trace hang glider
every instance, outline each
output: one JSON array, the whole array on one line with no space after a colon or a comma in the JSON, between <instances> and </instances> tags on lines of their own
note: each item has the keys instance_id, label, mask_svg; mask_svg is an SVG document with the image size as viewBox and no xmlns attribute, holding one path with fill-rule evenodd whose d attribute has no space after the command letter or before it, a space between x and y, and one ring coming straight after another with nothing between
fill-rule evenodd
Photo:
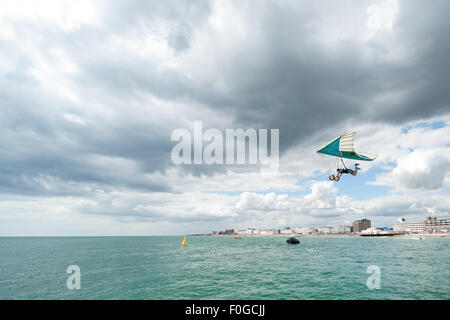
<instances>
[{"instance_id":1,"label":"hang glider","mask_svg":"<svg viewBox=\"0 0 450 320\"><path fill-rule=\"evenodd\" d=\"M355 132L349 132L338 137L333 140L318 150L316 152L340 158L341 161L344 167L343 169L337 168L337 175L330 175L329 178L330 180L339 181L341 174L352 174L354 177L360 169L357 162L354 169L354 170L347 168L342 158L356 160L369 161L373 161L377 156L372 154L366 153L359 153L355 152L353 142L353 137L355 134Z\"/></svg>"}]
</instances>

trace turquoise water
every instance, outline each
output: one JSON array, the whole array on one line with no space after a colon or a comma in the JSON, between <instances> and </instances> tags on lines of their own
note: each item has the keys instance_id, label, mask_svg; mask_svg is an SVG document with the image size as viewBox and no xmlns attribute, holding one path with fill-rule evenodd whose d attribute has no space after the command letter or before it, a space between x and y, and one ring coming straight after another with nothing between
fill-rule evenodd
<instances>
[{"instance_id":1,"label":"turquoise water","mask_svg":"<svg viewBox=\"0 0 450 320\"><path fill-rule=\"evenodd\" d=\"M284 237L245 237L239 241L232 237L187 237L188 247L180 247L183 237L72 237L50 238L0 238L0 299L450 299L450 238L428 238L421 240L398 238L366 238L358 237L336 238L302 237L300 245L287 245ZM69 265L78 265L81 270L81 290L69 290L66 286L67 275L66 270ZM365 283L370 275L365 271L369 265L377 265L381 271L381 288L370 290Z\"/></svg>"}]
</instances>

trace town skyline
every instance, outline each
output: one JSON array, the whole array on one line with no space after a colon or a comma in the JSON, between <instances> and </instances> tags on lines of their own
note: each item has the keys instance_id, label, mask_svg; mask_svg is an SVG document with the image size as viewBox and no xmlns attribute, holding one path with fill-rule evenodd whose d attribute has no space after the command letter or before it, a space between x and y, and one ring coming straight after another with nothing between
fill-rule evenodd
<instances>
[{"instance_id":1,"label":"town skyline","mask_svg":"<svg viewBox=\"0 0 450 320\"><path fill-rule=\"evenodd\" d=\"M419 232L426 232L426 225L438 227L435 231L437 231L447 233L450 231L450 217L434 217L428 216L422 221L408 221L404 218L399 218L392 227L386 226L382 227L378 226L373 226L371 220L364 218L353 221L352 225L319 226L288 226L277 228L255 228L251 227L235 229L227 229L223 231L212 231L212 234L236 234L259 235L265 235L266 233L261 234L260 232L271 231L277 234L284 234L288 235L295 232L297 234L307 234L320 233L324 234L329 233L357 233L371 228L386 231L390 230L397 231L405 231L412 226L412 230ZM418 226L423 225L423 230Z\"/></svg>"}]
</instances>

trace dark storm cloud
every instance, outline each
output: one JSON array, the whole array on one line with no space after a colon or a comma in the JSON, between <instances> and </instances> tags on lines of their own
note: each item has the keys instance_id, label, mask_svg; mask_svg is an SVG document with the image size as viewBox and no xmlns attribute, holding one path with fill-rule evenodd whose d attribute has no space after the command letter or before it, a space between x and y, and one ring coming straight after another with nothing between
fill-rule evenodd
<instances>
[{"instance_id":1,"label":"dark storm cloud","mask_svg":"<svg viewBox=\"0 0 450 320\"><path fill-rule=\"evenodd\" d=\"M400 38L413 55L413 59L402 68L403 72L396 77L392 75L395 80L398 76L398 82L405 87L416 88L403 104L395 105L396 113L391 110L386 112L385 120L401 121L407 119L424 118L449 112L450 108L450 92L447 87L450 80L450 72L448 67L450 63L450 42L449 37L450 21L444 17L444 12L450 11L450 3L446 1L438 1L432 5L419 1L400 1L400 12L396 26Z\"/></svg>"},{"instance_id":2,"label":"dark storm cloud","mask_svg":"<svg viewBox=\"0 0 450 320\"><path fill-rule=\"evenodd\" d=\"M57 135L46 137L32 133L27 134L19 129L15 131L15 136L18 140L8 143L3 143L3 148L13 151L3 153L0 163L1 169L0 189L6 193L10 192L37 195L47 195L51 193L62 195L89 194L88 190L75 190L83 187L82 183L108 190L115 187L152 191L167 191L171 188L164 179L156 177L146 177L145 174L163 168L166 154L165 145L158 141L154 143L152 139L147 139L140 137L134 133L123 136L116 134L103 134L100 138L97 132L88 131L71 137L67 136L63 137L57 136L68 132L67 128L60 127ZM144 166L154 163L150 170Z\"/></svg>"},{"instance_id":3,"label":"dark storm cloud","mask_svg":"<svg viewBox=\"0 0 450 320\"><path fill-rule=\"evenodd\" d=\"M247 36L224 50L212 42L197 59L194 73L189 77L180 70L161 68L161 61L137 55L125 46L112 49L107 37L116 35L124 38L159 30L161 20L166 24L166 42L178 56L192 50L196 33L211 31L207 21L213 11L210 1L153 1L137 2L121 1L106 4L102 11L102 26L85 26L72 32L61 32L50 26L21 21L16 23L17 40L0 40L2 58L14 65L0 77L0 110L1 140L4 152L1 159L0 190L7 193L40 194L82 194L79 184L92 184L106 189L117 187L153 191L171 191L170 182L143 175L164 172L170 165L171 131L188 121L201 120L187 113L165 119L156 106L150 105L145 96L151 95L163 101L178 104L183 112L200 104L217 113L232 117L236 128L279 128L281 153L322 130L331 130L342 123L387 122L401 123L408 120L431 117L448 111L450 98L448 65L450 61L449 21L446 17L450 4L440 0L431 6L425 2L401 1L394 36L380 34L367 43L349 36L334 40L331 46L320 39L320 25L333 18L334 9L327 2L283 4L275 1L247 3L241 7ZM42 92L37 80L29 76L37 52L51 61L50 47L63 47L79 71L68 77L82 98L82 110L72 102ZM355 19L365 28L366 7L373 1L346 2L337 15L337 22ZM224 167L185 167L196 175L214 173ZM83 126L63 119L66 112L91 121ZM214 62L207 71L216 77L204 77L203 59L208 57ZM401 48L406 53L395 59L389 58L391 48ZM35 35L35 53L20 43L19 37L27 44ZM105 115L89 113L98 104L105 106ZM226 91L216 89L219 78ZM72 187L59 188L65 182Z\"/></svg>"},{"instance_id":4,"label":"dark storm cloud","mask_svg":"<svg viewBox=\"0 0 450 320\"><path fill-rule=\"evenodd\" d=\"M193 1L180 1L176 0L162 1L147 1L133 2L120 0L113 3L106 3L105 10L105 22L110 32L115 32L119 33L132 31L138 28L144 28L150 30L159 29L158 22L162 20L169 24L169 33L167 39L167 43L177 52L187 51L190 47L190 41L193 30L201 25L211 12L211 2L203 0Z\"/></svg>"},{"instance_id":5,"label":"dark storm cloud","mask_svg":"<svg viewBox=\"0 0 450 320\"><path fill-rule=\"evenodd\" d=\"M265 2L251 8L251 13L246 13L248 38L223 52L216 52L216 73L228 90L226 95L214 88L215 83L201 81L199 77L189 78L175 70L157 71L158 65L151 61L130 59L119 61L106 57L101 61L95 60L85 68L91 73L88 78L99 86L106 85L109 89L127 94L136 90L149 92L163 99L177 99L188 98L202 103L214 109L234 116L236 126L249 127L280 128L282 133L281 146L282 152L294 144L307 138L320 128L334 126L345 120L354 123L372 121L401 123L410 120L435 116L448 110L450 98L447 88L449 73L443 66L448 64L449 40L444 31L449 29L449 22L441 15L449 5L446 1L431 7L422 2L401 2L394 35L379 35L365 43L350 37L338 41L331 47L318 40L318 31L314 24L319 16L332 17L333 10L323 15L327 3L321 2L319 6L284 6L274 2ZM341 11L338 19L343 22L347 19L360 20L360 28L365 29L366 9L371 1L352 3L358 10L352 9L349 14L359 14L356 18ZM187 40L177 34L169 36L169 42L175 43L179 41L177 50L187 50ZM407 55L396 60L387 59L393 47L402 46ZM191 32L190 23L185 22L192 17L185 16L181 24L187 28L181 32ZM146 10L138 15L139 22ZM371 53L368 59L366 51ZM203 61L198 61L200 68Z\"/></svg>"},{"instance_id":6,"label":"dark storm cloud","mask_svg":"<svg viewBox=\"0 0 450 320\"><path fill-rule=\"evenodd\" d=\"M392 40L389 35L375 37L367 44L351 38L337 41L332 49L314 37L315 30L310 27L322 12L299 5L294 8L266 2L257 6L249 18L248 43L243 43L241 47L233 47L225 54L226 60L218 71L222 75L229 90L227 107L235 116L237 125L280 128L282 151L297 142L304 140L314 133L345 121L360 123L375 121L401 123L408 120L431 117L449 111L450 92L447 88L450 73L446 67L449 63L449 39L450 21L444 17L450 3L443 1L431 6L424 2L402 1ZM365 28L365 10L372 2L352 2L359 9L360 17L342 15L338 17L343 24L346 19L362 19L361 28ZM394 61L387 58L397 46L402 46L407 55ZM382 98L392 96L402 95L397 99ZM333 17L331 8L326 16ZM209 101L211 107L217 107L213 102ZM216 105L219 110L223 105ZM367 57L367 50L371 56Z\"/></svg>"}]
</instances>

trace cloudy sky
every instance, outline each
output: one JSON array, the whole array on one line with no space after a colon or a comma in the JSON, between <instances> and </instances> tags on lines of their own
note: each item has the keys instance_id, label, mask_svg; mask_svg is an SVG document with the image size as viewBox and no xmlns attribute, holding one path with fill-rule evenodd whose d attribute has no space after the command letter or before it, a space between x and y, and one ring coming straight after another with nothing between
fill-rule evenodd
<instances>
[{"instance_id":1,"label":"cloudy sky","mask_svg":"<svg viewBox=\"0 0 450 320\"><path fill-rule=\"evenodd\" d=\"M450 36L450 1L433 2L404 0L364 1L120 1L6 0L0 2L0 138L2 149L0 160L0 235L163 235L200 233L226 229L337 225L368 217L375 226L391 226L400 217L419 221L428 216L449 216L450 201ZM173 165L170 154L175 144L170 135L177 127L192 130L194 121L202 121L205 128L275 128L280 130L280 164L278 172L264 175L257 166L193 165ZM355 149L379 155L374 163L361 163L362 169L356 177L345 176L336 184L327 179L336 162L314 152L334 137L349 131L356 131Z\"/></svg>"}]
</instances>

